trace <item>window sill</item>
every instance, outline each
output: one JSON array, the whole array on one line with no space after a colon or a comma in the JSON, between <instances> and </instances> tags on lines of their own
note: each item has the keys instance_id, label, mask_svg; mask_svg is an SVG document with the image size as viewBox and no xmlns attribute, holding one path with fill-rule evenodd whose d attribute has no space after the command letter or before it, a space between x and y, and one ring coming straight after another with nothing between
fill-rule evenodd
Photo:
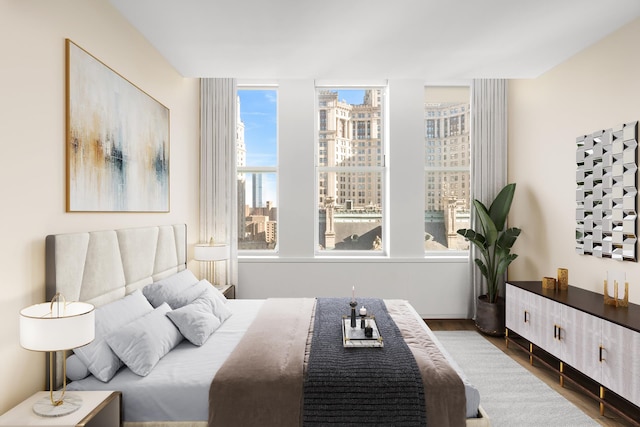
<instances>
[{"instance_id":1,"label":"window sill","mask_svg":"<svg viewBox=\"0 0 640 427\"><path fill-rule=\"evenodd\" d=\"M469 258L467 254L460 254L436 255L428 254L423 257L416 258L379 256L375 257L371 256L347 256L331 257L327 256L311 257L284 257L272 255L268 256L239 256L238 261L240 264L245 263L386 263L390 264L397 263L469 263Z\"/></svg>"}]
</instances>

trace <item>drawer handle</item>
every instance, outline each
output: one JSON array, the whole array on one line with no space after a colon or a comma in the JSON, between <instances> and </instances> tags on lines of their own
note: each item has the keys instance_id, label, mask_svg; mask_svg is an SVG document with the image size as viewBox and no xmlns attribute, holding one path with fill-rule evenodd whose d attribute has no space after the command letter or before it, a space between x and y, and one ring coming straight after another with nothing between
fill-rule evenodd
<instances>
[{"instance_id":1,"label":"drawer handle","mask_svg":"<svg viewBox=\"0 0 640 427\"><path fill-rule=\"evenodd\" d=\"M530 313L526 310L524 310L524 323L528 323L530 319L529 320L530 316Z\"/></svg>"},{"instance_id":2,"label":"drawer handle","mask_svg":"<svg viewBox=\"0 0 640 427\"><path fill-rule=\"evenodd\" d=\"M603 352L604 348L601 344L599 347L599 362L602 362L606 360L607 359L603 358Z\"/></svg>"},{"instance_id":3,"label":"drawer handle","mask_svg":"<svg viewBox=\"0 0 640 427\"><path fill-rule=\"evenodd\" d=\"M562 329L559 325L555 324L554 325L554 339L561 341L561 333Z\"/></svg>"}]
</instances>

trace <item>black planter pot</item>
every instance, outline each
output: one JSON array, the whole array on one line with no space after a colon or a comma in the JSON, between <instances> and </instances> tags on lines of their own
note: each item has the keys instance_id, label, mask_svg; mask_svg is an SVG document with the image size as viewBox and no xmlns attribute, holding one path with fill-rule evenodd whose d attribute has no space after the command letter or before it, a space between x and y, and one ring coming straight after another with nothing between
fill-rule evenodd
<instances>
[{"instance_id":1,"label":"black planter pot","mask_svg":"<svg viewBox=\"0 0 640 427\"><path fill-rule=\"evenodd\" d=\"M498 296L498 301L495 303L489 303L487 294L479 296L477 301L476 326L483 334L494 336L504 336L505 332L505 303L504 298Z\"/></svg>"}]
</instances>

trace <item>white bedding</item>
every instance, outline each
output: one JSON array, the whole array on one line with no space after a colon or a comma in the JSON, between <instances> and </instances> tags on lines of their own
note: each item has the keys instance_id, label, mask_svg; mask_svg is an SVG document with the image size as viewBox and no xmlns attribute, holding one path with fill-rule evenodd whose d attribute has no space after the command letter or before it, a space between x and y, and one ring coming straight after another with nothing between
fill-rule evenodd
<instances>
[{"instance_id":1,"label":"white bedding","mask_svg":"<svg viewBox=\"0 0 640 427\"><path fill-rule=\"evenodd\" d=\"M209 388L214 375L238 343L248 326L254 319L264 300L228 300L227 304L234 313L200 348L185 340L163 357L147 377L140 377L124 366L109 382L103 383L92 376L68 384L68 390L118 390L123 392L124 420L128 422L163 421L206 421L208 417L208 402ZM477 416L479 404L479 392L467 379L463 372L439 342L427 325L421 322L427 332L438 345L442 352L463 380L467 402L467 418L473 418ZM413 311L416 317L420 318L417 312Z\"/></svg>"},{"instance_id":2,"label":"white bedding","mask_svg":"<svg viewBox=\"0 0 640 427\"><path fill-rule=\"evenodd\" d=\"M234 313L200 348L185 340L163 357L147 377L140 377L124 366L109 382L103 383L92 376L68 384L68 390L118 390L123 392L124 420L130 422L157 421L206 421L208 417L208 400L209 388L215 373L233 350L265 300L228 300L227 304Z\"/></svg>"}]
</instances>

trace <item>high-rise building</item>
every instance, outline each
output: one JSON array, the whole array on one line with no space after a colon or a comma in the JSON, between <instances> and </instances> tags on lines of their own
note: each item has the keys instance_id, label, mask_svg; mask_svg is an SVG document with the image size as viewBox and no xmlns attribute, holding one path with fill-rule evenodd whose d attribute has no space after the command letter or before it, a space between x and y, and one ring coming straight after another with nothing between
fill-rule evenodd
<instances>
[{"instance_id":1,"label":"high-rise building","mask_svg":"<svg viewBox=\"0 0 640 427\"><path fill-rule=\"evenodd\" d=\"M383 161L382 131L381 124L381 89L365 90L362 104L354 105L338 99L339 95L337 91L326 90L319 93L319 147L318 160L320 166L336 167L334 166L356 167L379 166ZM351 171L321 174L319 178L319 205L323 208L326 198L331 197L337 209L345 208L356 209L367 208L371 209L380 208L382 203L382 178L379 173L365 172Z\"/></svg>"},{"instance_id":2,"label":"high-rise building","mask_svg":"<svg viewBox=\"0 0 640 427\"><path fill-rule=\"evenodd\" d=\"M252 207L254 209L263 207L263 199L262 192L263 188L262 181L262 174L258 173L254 173L252 176Z\"/></svg>"},{"instance_id":3,"label":"high-rise building","mask_svg":"<svg viewBox=\"0 0 640 427\"><path fill-rule=\"evenodd\" d=\"M425 108L425 180L425 234L430 237L425 243L429 250L436 249L430 245L440 245L444 248L453 249L468 249L468 242L456 233L457 229L469 227L470 195L469 149L470 145L469 120L469 103L426 103Z\"/></svg>"},{"instance_id":4,"label":"high-rise building","mask_svg":"<svg viewBox=\"0 0 640 427\"><path fill-rule=\"evenodd\" d=\"M459 209L469 210L470 197L469 148L470 141L469 124L469 103L432 103L425 105L425 165L427 169L425 176L425 211L445 211L445 205L452 197L458 200Z\"/></svg>"}]
</instances>

